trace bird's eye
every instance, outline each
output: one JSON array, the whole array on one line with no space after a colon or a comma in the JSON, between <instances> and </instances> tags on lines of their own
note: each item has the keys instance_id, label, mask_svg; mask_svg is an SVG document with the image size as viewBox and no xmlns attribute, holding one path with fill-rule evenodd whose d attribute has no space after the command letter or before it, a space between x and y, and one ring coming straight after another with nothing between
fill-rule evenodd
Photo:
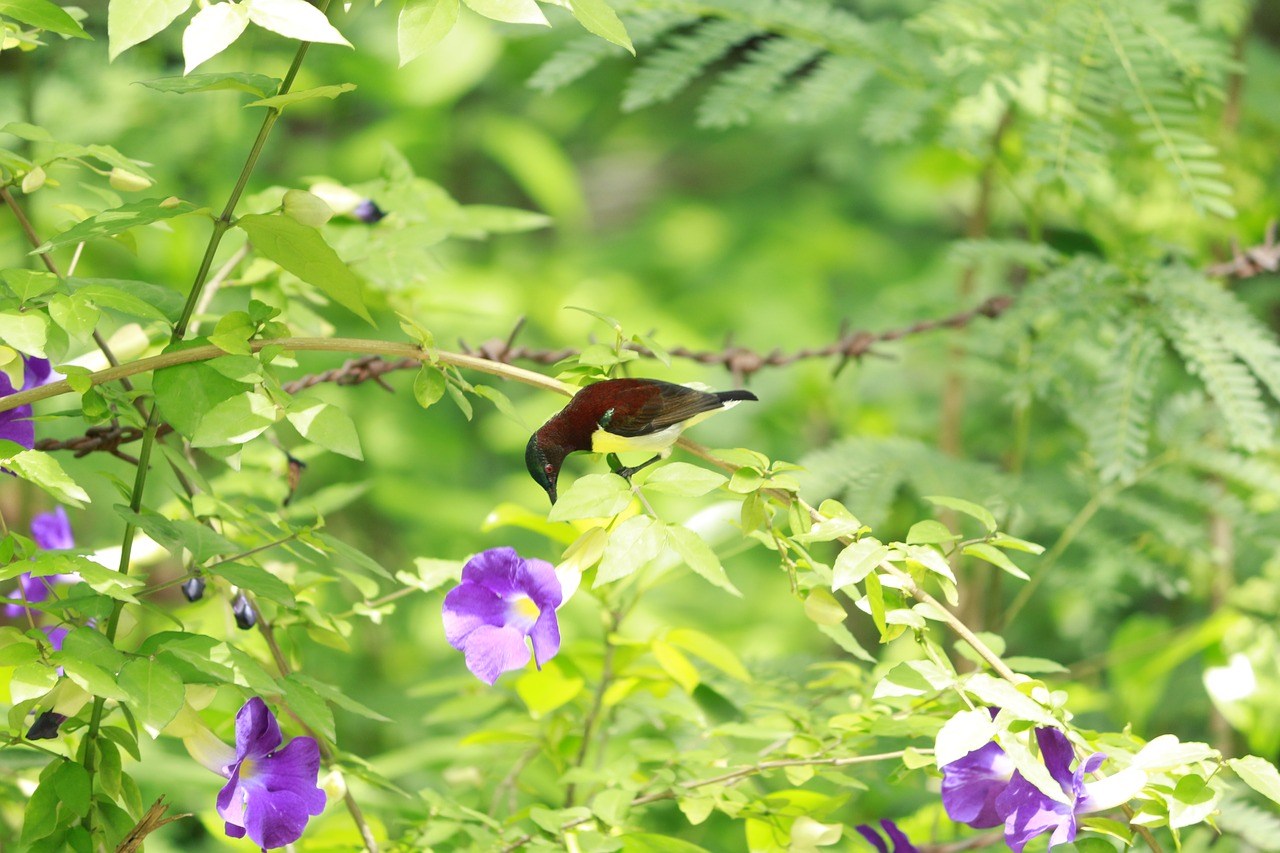
<instances>
[{"instance_id":1,"label":"bird's eye","mask_svg":"<svg viewBox=\"0 0 1280 853\"><path fill-rule=\"evenodd\" d=\"M554 466L548 462L544 467L545 474L551 475L554 471Z\"/></svg>"}]
</instances>

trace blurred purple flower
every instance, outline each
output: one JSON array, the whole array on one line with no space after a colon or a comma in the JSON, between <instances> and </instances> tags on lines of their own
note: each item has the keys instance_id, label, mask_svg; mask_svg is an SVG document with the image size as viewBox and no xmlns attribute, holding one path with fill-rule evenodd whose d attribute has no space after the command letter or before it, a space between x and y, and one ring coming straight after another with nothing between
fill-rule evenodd
<instances>
[{"instance_id":1,"label":"blurred purple flower","mask_svg":"<svg viewBox=\"0 0 1280 853\"><path fill-rule=\"evenodd\" d=\"M34 444L34 425L31 405L27 404L0 413L0 439L13 441L30 450ZM0 372L0 398L20 390L26 390L45 384L49 379L52 371L47 359L24 356L24 383L21 389L15 389L7 374Z\"/></svg>"},{"instance_id":2,"label":"blurred purple flower","mask_svg":"<svg viewBox=\"0 0 1280 853\"><path fill-rule=\"evenodd\" d=\"M189 602L195 602L200 600L203 596L206 588L207 582L204 577L200 575L196 575L185 581L181 586L181 590Z\"/></svg>"},{"instance_id":3,"label":"blurred purple flower","mask_svg":"<svg viewBox=\"0 0 1280 853\"><path fill-rule=\"evenodd\" d=\"M375 224L385 217L386 215L372 199L364 199L353 210L352 215L358 220L367 224Z\"/></svg>"},{"instance_id":4,"label":"blurred purple flower","mask_svg":"<svg viewBox=\"0 0 1280 853\"><path fill-rule=\"evenodd\" d=\"M3 611L5 616L11 619L21 619L28 603L38 604L47 600L54 584L74 581L72 576L59 574L33 577L29 572L19 576L19 588L9 593L9 598L17 602L4 605ZM74 547L74 538L64 507L59 506L51 513L36 514L31 521L31 532L37 546L43 550L64 550Z\"/></svg>"},{"instance_id":5,"label":"blurred purple flower","mask_svg":"<svg viewBox=\"0 0 1280 853\"><path fill-rule=\"evenodd\" d=\"M316 785L320 762L319 746L312 737L296 737L285 748L279 748L283 740L277 721L261 698L253 697L239 710L236 719L236 747L234 760L219 771L230 779L217 797L217 810L226 823L225 831L228 836L238 838L247 835L260 848L277 848L298 841L311 816L320 815L326 804L325 793Z\"/></svg>"},{"instance_id":6,"label":"blurred purple flower","mask_svg":"<svg viewBox=\"0 0 1280 853\"><path fill-rule=\"evenodd\" d=\"M1014 764L997 742L993 741L957 760L943 766L942 801L947 814L952 820L978 828L994 827L1004 823L1005 818L996 807L997 797L1007 788L1014 773Z\"/></svg>"},{"instance_id":7,"label":"blurred purple flower","mask_svg":"<svg viewBox=\"0 0 1280 853\"><path fill-rule=\"evenodd\" d=\"M528 640L532 641L534 663L539 667L559 653L560 639L556 610L562 600L561 586L551 565L543 560L521 558L512 547L486 550L472 558L463 569L461 583L446 595L443 605L443 621L446 638L453 647L463 651L467 668L482 681L492 685L502 672L523 668L531 660Z\"/></svg>"},{"instance_id":8,"label":"blurred purple flower","mask_svg":"<svg viewBox=\"0 0 1280 853\"><path fill-rule=\"evenodd\" d=\"M258 617L257 612L253 605L241 591L233 599L231 604L234 619L238 628L242 630L250 630L256 625Z\"/></svg>"},{"instance_id":9,"label":"blurred purple flower","mask_svg":"<svg viewBox=\"0 0 1280 853\"><path fill-rule=\"evenodd\" d=\"M919 853L918 849L914 846L903 832L896 825L893 821L886 819L879 821L885 835L893 844L892 853ZM861 824L854 828L873 846L881 853L890 853L889 848L876 830L867 824Z\"/></svg>"}]
</instances>

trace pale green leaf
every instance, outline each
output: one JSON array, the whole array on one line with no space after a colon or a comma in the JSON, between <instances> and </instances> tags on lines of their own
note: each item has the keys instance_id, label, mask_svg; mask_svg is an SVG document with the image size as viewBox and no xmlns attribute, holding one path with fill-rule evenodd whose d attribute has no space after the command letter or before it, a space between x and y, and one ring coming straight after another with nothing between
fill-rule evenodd
<instances>
[{"instance_id":1,"label":"pale green leaf","mask_svg":"<svg viewBox=\"0 0 1280 853\"><path fill-rule=\"evenodd\" d=\"M665 638L671 645L679 647L697 656L734 679L745 682L752 681L751 675L734 652L728 646L711 636L698 630L686 628L674 628L666 634Z\"/></svg>"},{"instance_id":2,"label":"pale green leaf","mask_svg":"<svg viewBox=\"0 0 1280 853\"><path fill-rule=\"evenodd\" d=\"M888 554L891 549L872 537L864 537L843 549L838 556L833 567L832 590L837 591L863 580Z\"/></svg>"},{"instance_id":3,"label":"pale green leaf","mask_svg":"<svg viewBox=\"0 0 1280 853\"><path fill-rule=\"evenodd\" d=\"M41 295L58 286L59 280L57 276L51 273L44 271L20 269L7 269L0 272L0 276L21 303Z\"/></svg>"},{"instance_id":4,"label":"pale green leaf","mask_svg":"<svg viewBox=\"0 0 1280 853\"><path fill-rule=\"evenodd\" d=\"M76 507L81 507L90 501L88 494L68 476L56 460L49 453L33 450L24 450L6 459L0 459L0 467L9 471L41 488L60 502Z\"/></svg>"},{"instance_id":5,"label":"pale green leaf","mask_svg":"<svg viewBox=\"0 0 1280 853\"><path fill-rule=\"evenodd\" d=\"M963 757L969 753L982 747L995 738L997 731L990 713L984 708L959 712L946 722L938 732L935 743L935 755L939 768Z\"/></svg>"},{"instance_id":6,"label":"pale green leaf","mask_svg":"<svg viewBox=\"0 0 1280 853\"><path fill-rule=\"evenodd\" d=\"M244 0L243 4L251 21L259 26L286 37L302 41L350 46L350 44L318 8L305 0Z\"/></svg>"},{"instance_id":7,"label":"pale green leaf","mask_svg":"<svg viewBox=\"0 0 1280 853\"><path fill-rule=\"evenodd\" d=\"M459 0L408 0L400 13L398 24L398 36L399 63L402 67L442 40L453 28L457 20L459 11Z\"/></svg>"},{"instance_id":8,"label":"pale green leaf","mask_svg":"<svg viewBox=\"0 0 1280 853\"><path fill-rule=\"evenodd\" d=\"M429 407L440 400L445 392L446 380L444 374L438 369L424 364L414 379L413 392L416 400L424 409Z\"/></svg>"},{"instance_id":9,"label":"pale green leaf","mask_svg":"<svg viewBox=\"0 0 1280 853\"><path fill-rule=\"evenodd\" d=\"M668 525L667 532L669 544L685 564L700 576L712 584L738 597L742 595L729 579L719 559L712 548L695 532L679 525Z\"/></svg>"},{"instance_id":10,"label":"pale green leaf","mask_svg":"<svg viewBox=\"0 0 1280 853\"><path fill-rule=\"evenodd\" d=\"M634 55L635 50L624 26L612 8L603 0L569 0L569 8L574 16L588 31L624 48Z\"/></svg>"},{"instance_id":11,"label":"pale green leaf","mask_svg":"<svg viewBox=\"0 0 1280 853\"><path fill-rule=\"evenodd\" d=\"M289 404L286 416L291 424L308 440L331 451L359 460L363 459L359 439L354 422L346 413L337 407L313 398L297 398Z\"/></svg>"},{"instance_id":12,"label":"pale green leaf","mask_svg":"<svg viewBox=\"0 0 1280 853\"><path fill-rule=\"evenodd\" d=\"M1236 759L1230 759L1226 762L1247 785L1280 805L1280 774L1274 764L1261 757L1250 755Z\"/></svg>"},{"instance_id":13,"label":"pale green leaf","mask_svg":"<svg viewBox=\"0 0 1280 853\"><path fill-rule=\"evenodd\" d=\"M181 14L191 6L191 0L111 0L107 7L108 19L109 57L111 61L130 47L148 39L165 29Z\"/></svg>"},{"instance_id":14,"label":"pale green leaf","mask_svg":"<svg viewBox=\"0 0 1280 853\"><path fill-rule=\"evenodd\" d=\"M40 313L28 312L0 312L0 342L29 355L44 357L48 331L48 319Z\"/></svg>"},{"instance_id":15,"label":"pale green leaf","mask_svg":"<svg viewBox=\"0 0 1280 853\"><path fill-rule=\"evenodd\" d=\"M996 528L996 521L990 511L979 505L962 499L944 496L924 496L926 500L936 505L945 507L970 516L976 519L985 526L988 532L994 532Z\"/></svg>"},{"instance_id":16,"label":"pale green leaf","mask_svg":"<svg viewBox=\"0 0 1280 853\"><path fill-rule=\"evenodd\" d=\"M693 497L701 496L717 488L727 482L727 478L722 474L699 466L681 462L672 462L654 470L644 482L644 488L655 491Z\"/></svg>"},{"instance_id":17,"label":"pale green leaf","mask_svg":"<svg viewBox=\"0 0 1280 853\"><path fill-rule=\"evenodd\" d=\"M249 12L243 4L222 2L203 7L191 20L183 34L184 73L187 73L223 51L237 40L249 23Z\"/></svg>"},{"instance_id":18,"label":"pale green leaf","mask_svg":"<svg viewBox=\"0 0 1280 853\"><path fill-rule=\"evenodd\" d=\"M48 308L51 319L66 332L70 339L81 342L86 341L94 331L100 316L99 310L84 297L78 294L71 296L57 294L49 300Z\"/></svg>"},{"instance_id":19,"label":"pale green leaf","mask_svg":"<svg viewBox=\"0 0 1280 853\"><path fill-rule=\"evenodd\" d=\"M996 566L1006 572L1024 581L1031 579L1024 571L1017 567L1005 553L994 546L984 543L975 543L964 547L963 554L975 556Z\"/></svg>"},{"instance_id":20,"label":"pale green leaf","mask_svg":"<svg viewBox=\"0 0 1280 853\"><path fill-rule=\"evenodd\" d=\"M474 11L484 17L501 22L519 24L533 24L545 26L551 26L534 0L465 0L466 4Z\"/></svg>"},{"instance_id":21,"label":"pale green leaf","mask_svg":"<svg viewBox=\"0 0 1280 853\"><path fill-rule=\"evenodd\" d=\"M189 75L181 77L166 77L137 82L142 85L157 91L180 94L209 91L226 90L238 90L263 98L274 94L278 89L281 80L270 76L248 72L223 72Z\"/></svg>"},{"instance_id":22,"label":"pale green leaf","mask_svg":"<svg viewBox=\"0 0 1280 853\"><path fill-rule=\"evenodd\" d=\"M548 518L552 521L567 521L577 519L611 517L624 510L632 500L630 487L626 480L612 473L587 475L577 479L570 488L558 496L557 502L550 511Z\"/></svg>"},{"instance_id":23,"label":"pale green leaf","mask_svg":"<svg viewBox=\"0 0 1280 853\"><path fill-rule=\"evenodd\" d=\"M202 419L192 438L192 446L203 447L242 444L252 439L274 424L276 416L276 407L269 398L262 394L250 391L232 397L214 406Z\"/></svg>"},{"instance_id":24,"label":"pale green leaf","mask_svg":"<svg viewBox=\"0 0 1280 853\"><path fill-rule=\"evenodd\" d=\"M661 552L666 539L662 525L654 519L647 516L636 516L621 523L611 534L599 566L593 588L629 576L656 558Z\"/></svg>"}]
</instances>

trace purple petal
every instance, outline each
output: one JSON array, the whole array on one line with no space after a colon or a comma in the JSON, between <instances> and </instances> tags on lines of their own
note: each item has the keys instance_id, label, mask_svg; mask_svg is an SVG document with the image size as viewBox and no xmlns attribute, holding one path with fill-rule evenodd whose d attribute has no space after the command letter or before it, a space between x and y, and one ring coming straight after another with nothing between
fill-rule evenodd
<instances>
[{"instance_id":1,"label":"purple petal","mask_svg":"<svg viewBox=\"0 0 1280 853\"><path fill-rule=\"evenodd\" d=\"M529 635L532 641L534 658L539 670L542 665L556 656L560 647L560 636L555 608L544 608Z\"/></svg>"},{"instance_id":2,"label":"purple petal","mask_svg":"<svg viewBox=\"0 0 1280 853\"><path fill-rule=\"evenodd\" d=\"M523 579L526 594L531 598L541 611L553 610L559 607L563 598L562 588L553 566L545 561L536 559L525 560Z\"/></svg>"},{"instance_id":3,"label":"purple petal","mask_svg":"<svg viewBox=\"0 0 1280 853\"><path fill-rule=\"evenodd\" d=\"M462 649L467 637L478 628L485 626L503 626L509 606L493 591L477 583L465 581L450 591L445 597L443 605L443 621L446 638L454 648Z\"/></svg>"},{"instance_id":4,"label":"purple petal","mask_svg":"<svg viewBox=\"0 0 1280 853\"><path fill-rule=\"evenodd\" d=\"M892 820L883 819L879 822L885 833L892 842L894 853L919 853L918 849L912 844L905 834L897 826Z\"/></svg>"},{"instance_id":5,"label":"purple petal","mask_svg":"<svg viewBox=\"0 0 1280 853\"><path fill-rule=\"evenodd\" d=\"M278 791L266 795L256 792L250 796L245 811L245 828L250 839L260 847L268 849L282 847L298 840L305 828L310 815L306 801L292 791Z\"/></svg>"},{"instance_id":6,"label":"purple petal","mask_svg":"<svg viewBox=\"0 0 1280 853\"><path fill-rule=\"evenodd\" d=\"M1092 754L1078 766L1073 776L1072 785L1072 791L1076 798L1077 802L1085 797L1085 789L1084 776L1094 774L1107 759L1107 754L1099 752Z\"/></svg>"},{"instance_id":7,"label":"purple petal","mask_svg":"<svg viewBox=\"0 0 1280 853\"><path fill-rule=\"evenodd\" d=\"M1020 853L1025 845L1032 839L1046 831L1052 830L1051 845L1074 839L1076 831L1076 819L1071 806L1056 801L1046 796L1019 774L1015 773L1008 786L996 799L996 808L1007 817L1005 823L1005 841L1015 853Z\"/></svg>"},{"instance_id":8,"label":"purple petal","mask_svg":"<svg viewBox=\"0 0 1280 853\"><path fill-rule=\"evenodd\" d=\"M41 629L47 636L54 651L61 651L63 647L63 643L66 637L69 633L69 628L65 626L43 626Z\"/></svg>"},{"instance_id":9,"label":"purple petal","mask_svg":"<svg viewBox=\"0 0 1280 853\"><path fill-rule=\"evenodd\" d=\"M1073 792L1073 777L1070 766L1074 758L1074 751L1064 733L1055 728L1040 727L1036 729L1036 737L1044 764L1052 777L1060 784L1065 792Z\"/></svg>"},{"instance_id":10,"label":"purple petal","mask_svg":"<svg viewBox=\"0 0 1280 853\"><path fill-rule=\"evenodd\" d=\"M525 562L511 546L485 550L471 558L464 567L461 577L463 584L469 582L481 585L503 599L515 592L527 593L525 586Z\"/></svg>"},{"instance_id":11,"label":"purple petal","mask_svg":"<svg viewBox=\"0 0 1280 853\"><path fill-rule=\"evenodd\" d=\"M34 445L34 422L30 419L32 415L32 409L30 405L23 405L0 413L0 439L12 441L27 449L32 449ZM4 376L0 373L0 389L11 388ZM6 396L9 391L0 390L0 397Z\"/></svg>"},{"instance_id":12,"label":"purple petal","mask_svg":"<svg viewBox=\"0 0 1280 853\"><path fill-rule=\"evenodd\" d=\"M48 359L24 356L25 361L24 370L25 381L24 390L40 386L47 383L51 379L52 373L51 365Z\"/></svg>"},{"instance_id":13,"label":"purple petal","mask_svg":"<svg viewBox=\"0 0 1280 853\"><path fill-rule=\"evenodd\" d=\"M240 766L238 761L233 767L228 781L220 791L216 800L216 807L219 814L227 824L226 833L233 837L242 837L243 833L246 792L241 784L240 777ZM232 832L233 826L241 830L238 834Z\"/></svg>"},{"instance_id":14,"label":"purple petal","mask_svg":"<svg viewBox=\"0 0 1280 853\"><path fill-rule=\"evenodd\" d=\"M855 827L856 831L862 835L865 839L881 853L889 853L888 848L885 842L878 833L872 827L867 824L861 824Z\"/></svg>"},{"instance_id":15,"label":"purple petal","mask_svg":"<svg viewBox=\"0 0 1280 853\"><path fill-rule=\"evenodd\" d=\"M65 509L59 505L53 513L42 513L34 516L31 523L31 533L37 545L44 550L66 550L74 547L74 538Z\"/></svg>"},{"instance_id":16,"label":"purple petal","mask_svg":"<svg viewBox=\"0 0 1280 853\"><path fill-rule=\"evenodd\" d=\"M238 758L242 760L247 758L258 759L265 757L282 743L282 737L277 720L261 698L255 696L248 700L238 713L236 719L236 753Z\"/></svg>"},{"instance_id":17,"label":"purple petal","mask_svg":"<svg viewBox=\"0 0 1280 853\"><path fill-rule=\"evenodd\" d=\"M996 799L1007 787L1014 771L1013 764L999 744L994 741L943 767L942 799L945 810L952 820L978 828L994 827L1004 822L1006 816L996 808Z\"/></svg>"},{"instance_id":18,"label":"purple petal","mask_svg":"<svg viewBox=\"0 0 1280 853\"><path fill-rule=\"evenodd\" d=\"M478 678L491 686L502 672L523 668L530 661L530 652L523 633L513 628L483 625L471 632L466 639L463 649L467 668Z\"/></svg>"},{"instance_id":19,"label":"purple petal","mask_svg":"<svg viewBox=\"0 0 1280 853\"><path fill-rule=\"evenodd\" d=\"M288 790L298 795L312 809L311 814L318 814L323 810L326 801L324 792L316 786L320 765L320 751L317 743L312 737L297 737L283 748L253 763L253 778L246 783L251 787L262 785L269 792Z\"/></svg>"}]
</instances>

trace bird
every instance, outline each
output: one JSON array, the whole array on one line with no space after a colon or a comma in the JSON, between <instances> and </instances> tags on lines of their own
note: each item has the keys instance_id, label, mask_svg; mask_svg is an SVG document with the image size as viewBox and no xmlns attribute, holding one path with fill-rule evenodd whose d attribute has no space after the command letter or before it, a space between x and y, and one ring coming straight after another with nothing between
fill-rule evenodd
<instances>
[{"instance_id":1,"label":"bird","mask_svg":"<svg viewBox=\"0 0 1280 853\"><path fill-rule=\"evenodd\" d=\"M620 378L601 381L581 388L564 408L533 433L526 447L526 465L531 476L547 493L553 506L557 499L557 479L565 458L572 453L582 451L609 453L632 451L650 451L657 455L640 465L616 469L616 473L628 480L638 471L666 457L684 429L737 402L759 400L753 393L743 390L712 392L654 379Z\"/></svg>"}]
</instances>

